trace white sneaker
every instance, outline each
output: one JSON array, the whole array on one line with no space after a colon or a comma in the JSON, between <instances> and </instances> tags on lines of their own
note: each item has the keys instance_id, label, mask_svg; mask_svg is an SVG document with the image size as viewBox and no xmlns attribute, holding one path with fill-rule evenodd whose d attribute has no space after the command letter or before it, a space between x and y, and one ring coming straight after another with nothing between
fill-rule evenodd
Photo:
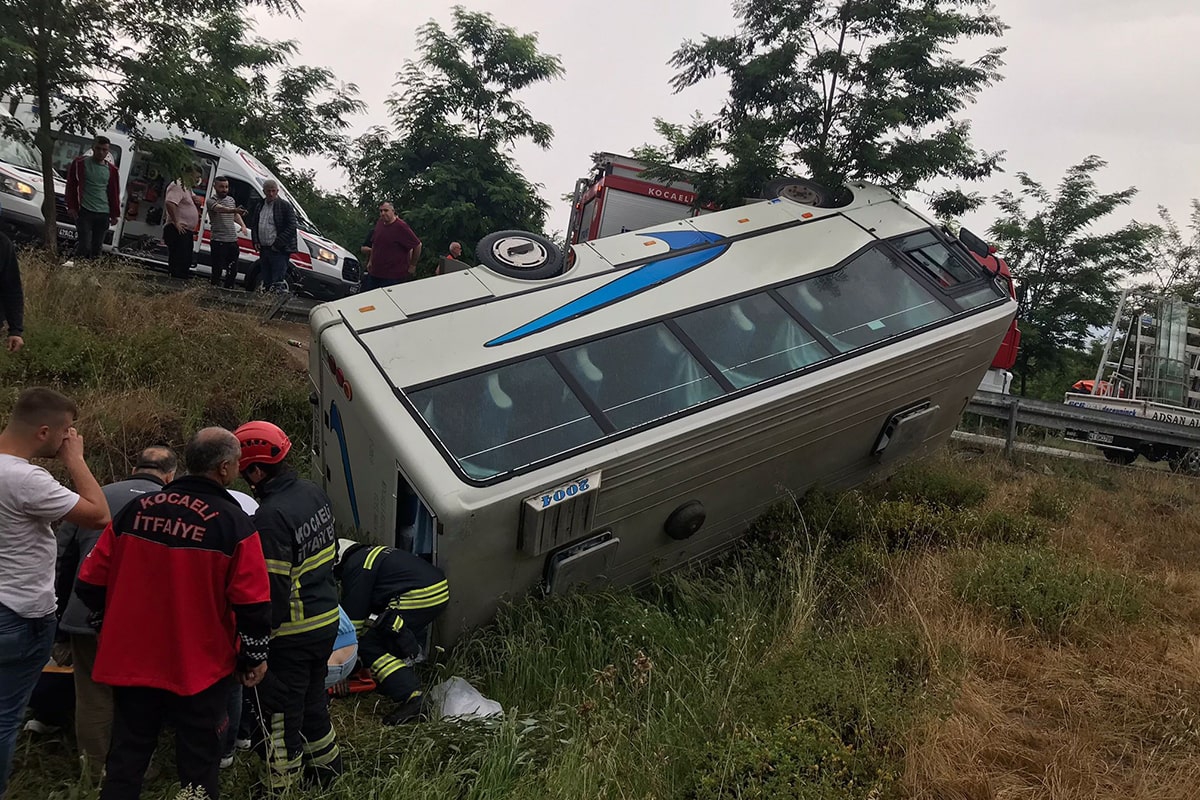
<instances>
[{"instance_id":1,"label":"white sneaker","mask_svg":"<svg viewBox=\"0 0 1200 800\"><path fill-rule=\"evenodd\" d=\"M235 749L243 751L247 751L251 749L251 740L247 739L240 739L235 739Z\"/></svg>"},{"instance_id":2,"label":"white sneaker","mask_svg":"<svg viewBox=\"0 0 1200 800\"><path fill-rule=\"evenodd\" d=\"M40 721L35 718L31 718L25 723L24 730L27 732L44 735L55 734L61 730L61 726L49 725Z\"/></svg>"},{"instance_id":3,"label":"white sneaker","mask_svg":"<svg viewBox=\"0 0 1200 800\"><path fill-rule=\"evenodd\" d=\"M67 260L63 262L62 266L65 267L74 267L76 263L72 260Z\"/></svg>"},{"instance_id":4,"label":"white sneaker","mask_svg":"<svg viewBox=\"0 0 1200 800\"><path fill-rule=\"evenodd\" d=\"M234 756L232 753L227 755L222 756L219 763L219 768L224 769L228 768L232 766L234 762Z\"/></svg>"}]
</instances>

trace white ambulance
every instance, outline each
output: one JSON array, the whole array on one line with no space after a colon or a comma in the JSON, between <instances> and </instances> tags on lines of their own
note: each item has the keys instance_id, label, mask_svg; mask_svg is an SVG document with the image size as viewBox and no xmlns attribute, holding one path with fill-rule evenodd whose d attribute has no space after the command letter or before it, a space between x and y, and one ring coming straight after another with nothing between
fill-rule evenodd
<instances>
[{"instance_id":1,"label":"white ambulance","mask_svg":"<svg viewBox=\"0 0 1200 800\"><path fill-rule=\"evenodd\" d=\"M202 181L195 191L206 196L216 176L228 177L231 193L240 206L248 208L263 199L262 183L273 178L280 186L280 196L291 202L297 212L299 253L293 254L288 278L294 287L319 299L337 299L357 291L361 273L360 261L352 252L323 237L287 188L253 154L231 143L215 141L202 133L151 123L144 125L144 135L153 140L179 139L193 151L202 169ZM105 234L105 250L164 266L168 255L163 240L165 191L174 176L166 175L148 154L137 150L126 129L97 131L111 139L110 156L118 168L122 187L120 220ZM55 169L64 176L73 158L90 151L93 138L55 130L52 156ZM211 227L204 213L201 234L195 238L196 273L209 275ZM76 232L67 211L62 185L57 188L57 223L60 241L74 241ZM258 256L248 236L240 237L241 255L239 272L248 276L255 272ZM13 115L29 129L37 125L37 106L23 101L13 107ZM40 209L35 224L42 226Z\"/></svg>"}]
</instances>

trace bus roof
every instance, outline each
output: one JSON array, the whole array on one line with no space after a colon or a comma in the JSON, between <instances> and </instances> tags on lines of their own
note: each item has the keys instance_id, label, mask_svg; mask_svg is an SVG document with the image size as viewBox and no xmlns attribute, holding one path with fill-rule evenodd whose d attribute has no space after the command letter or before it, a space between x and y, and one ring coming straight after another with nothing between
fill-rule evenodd
<instances>
[{"instance_id":1,"label":"bus roof","mask_svg":"<svg viewBox=\"0 0 1200 800\"><path fill-rule=\"evenodd\" d=\"M575 245L576 265L566 276L538 282L507 278L480 267L413 282L327 304L329 309L342 316L372 351L393 384L401 387L424 383L668 315L774 285L833 267L879 238L928 228L930 224L885 190L856 187L857 203L842 209L817 209L774 200ZM727 251L716 255L708 265L644 287L599 314L565 312L572 317L549 329L500 342L493 341L635 270L646 261L660 261L673 250L669 235L689 232L734 238Z\"/></svg>"}]
</instances>

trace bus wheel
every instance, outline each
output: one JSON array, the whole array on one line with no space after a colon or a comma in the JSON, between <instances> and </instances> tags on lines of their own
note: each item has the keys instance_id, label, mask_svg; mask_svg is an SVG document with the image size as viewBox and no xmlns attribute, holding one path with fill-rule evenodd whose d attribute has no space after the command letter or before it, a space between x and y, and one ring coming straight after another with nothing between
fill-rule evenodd
<instances>
[{"instance_id":1,"label":"bus wheel","mask_svg":"<svg viewBox=\"0 0 1200 800\"><path fill-rule=\"evenodd\" d=\"M1168 457L1168 463L1173 472L1195 475L1200 475L1200 449L1180 449Z\"/></svg>"},{"instance_id":2,"label":"bus wheel","mask_svg":"<svg viewBox=\"0 0 1200 800\"><path fill-rule=\"evenodd\" d=\"M559 274L562 268L562 253L558 246L544 236L522 231L509 230L489 234L480 241L476 249L477 260L480 264L501 275L520 279L535 280L553 277Z\"/></svg>"},{"instance_id":3,"label":"bus wheel","mask_svg":"<svg viewBox=\"0 0 1200 800\"><path fill-rule=\"evenodd\" d=\"M1129 451L1105 448L1102 451L1104 458L1111 463L1121 465L1128 465L1133 463L1137 457L1137 453Z\"/></svg>"},{"instance_id":4,"label":"bus wheel","mask_svg":"<svg viewBox=\"0 0 1200 800\"><path fill-rule=\"evenodd\" d=\"M802 178L790 177L772 180L765 185L762 196L769 199L782 198L801 204L818 207L825 207L830 205L832 199L829 191L818 183Z\"/></svg>"}]
</instances>

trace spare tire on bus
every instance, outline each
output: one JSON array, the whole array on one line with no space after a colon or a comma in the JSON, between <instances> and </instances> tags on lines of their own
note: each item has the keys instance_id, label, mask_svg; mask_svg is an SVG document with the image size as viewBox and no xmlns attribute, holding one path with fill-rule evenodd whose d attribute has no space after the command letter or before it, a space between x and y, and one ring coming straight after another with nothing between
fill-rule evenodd
<instances>
[{"instance_id":1,"label":"spare tire on bus","mask_svg":"<svg viewBox=\"0 0 1200 800\"><path fill-rule=\"evenodd\" d=\"M488 234L477 244L476 255L479 264L503 276L528 280L538 280L557 276L562 270L563 262L561 249L549 239L541 235L524 231L508 230Z\"/></svg>"},{"instance_id":2,"label":"spare tire on bus","mask_svg":"<svg viewBox=\"0 0 1200 800\"><path fill-rule=\"evenodd\" d=\"M761 196L768 199L783 198L800 204L818 207L829 207L832 202L832 195L830 191L820 184L804 178L794 177L784 177L767 182Z\"/></svg>"}]
</instances>

